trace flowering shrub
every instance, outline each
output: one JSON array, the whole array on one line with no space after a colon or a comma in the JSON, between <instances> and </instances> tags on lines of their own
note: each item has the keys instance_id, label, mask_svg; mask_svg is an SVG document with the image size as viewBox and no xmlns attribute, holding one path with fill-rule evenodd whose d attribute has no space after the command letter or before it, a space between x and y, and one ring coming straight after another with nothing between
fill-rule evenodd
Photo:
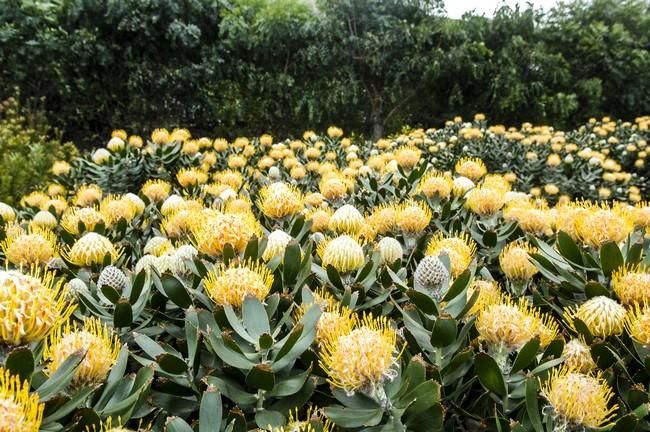
<instances>
[{"instance_id":1,"label":"flowering shrub","mask_svg":"<svg viewBox=\"0 0 650 432\"><path fill-rule=\"evenodd\" d=\"M629 123L593 121L578 130L564 133L528 125L512 130L487 125L480 116L473 122L452 121L440 130L414 131L373 143L355 143L333 126L323 136L307 131L300 140L276 141L271 135L233 140L193 138L189 131L157 129L146 139L116 129L106 146L79 158L53 162L53 183L23 196L19 206L0 203L3 270L0 274L0 349L3 372L0 376L0 429L107 431L324 431L463 430L562 431L595 429L644 430L650 427L647 385L650 356L650 206L646 200L644 161L649 118Z\"/></svg>"}]
</instances>

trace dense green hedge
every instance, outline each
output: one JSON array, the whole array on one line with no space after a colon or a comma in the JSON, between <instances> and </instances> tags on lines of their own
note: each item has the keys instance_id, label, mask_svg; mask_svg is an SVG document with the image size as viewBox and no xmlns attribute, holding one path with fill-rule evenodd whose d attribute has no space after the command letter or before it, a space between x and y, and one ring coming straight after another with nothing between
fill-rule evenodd
<instances>
[{"instance_id":1,"label":"dense green hedge","mask_svg":"<svg viewBox=\"0 0 650 432\"><path fill-rule=\"evenodd\" d=\"M315 7L298 0L52 0L48 1L4 0L0 6L0 96L8 97L17 85L25 97L45 97L49 121L81 145L100 144L96 139L118 126L141 132L160 125L181 125L211 134L252 135L265 131L283 135L337 123L349 131L378 135L395 131L402 124L432 126L452 116L484 111L492 121L515 125L525 120L569 127L601 113L628 119L650 111L650 7L646 1L600 0L567 4L544 14L533 10L501 9L493 19L469 15L460 20L447 19L435 0L321 0Z\"/></svg>"}]
</instances>

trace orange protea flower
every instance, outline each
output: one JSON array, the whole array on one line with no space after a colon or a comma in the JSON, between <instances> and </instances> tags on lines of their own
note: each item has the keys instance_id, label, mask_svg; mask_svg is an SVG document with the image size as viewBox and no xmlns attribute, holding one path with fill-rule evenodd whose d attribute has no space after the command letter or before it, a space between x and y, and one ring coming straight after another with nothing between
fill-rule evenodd
<instances>
[{"instance_id":1,"label":"orange protea flower","mask_svg":"<svg viewBox=\"0 0 650 432\"><path fill-rule=\"evenodd\" d=\"M501 269L509 280L526 281L532 278L538 271L536 267L530 260L530 255L537 252L537 248L524 241L519 240L508 244L504 247L499 256L499 261Z\"/></svg>"},{"instance_id":2,"label":"orange protea flower","mask_svg":"<svg viewBox=\"0 0 650 432\"><path fill-rule=\"evenodd\" d=\"M632 305L638 303L643 303L650 302L650 269L644 266L635 265L637 266L627 266L621 267L614 272L612 276L612 284L614 292L623 305Z\"/></svg>"},{"instance_id":3,"label":"orange protea flower","mask_svg":"<svg viewBox=\"0 0 650 432\"><path fill-rule=\"evenodd\" d=\"M165 180L157 179L150 179L145 182L140 191L143 195L147 197L150 201L154 202L158 202L162 201L168 197L171 191L171 184Z\"/></svg>"},{"instance_id":4,"label":"orange protea flower","mask_svg":"<svg viewBox=\"0 0 650 432\"><path fill-rule=\"evenodd\" d=\"M433 171L429 171L421 178L415 191L417 193L422 193L429 198L437 197L445 200L450 197L453 189L453 180L450 174Z\"/></svg>"},{"instance_id":5,"label":"orange protea flower","mask_svg":"<svg viewBox=\"0 0 650 432\"><path fill-rule=\"evenodd\" d=\"M295 215L304 208L304 198L301 192L295 187L281 182L277 182L264 187L259 193L260 197L258 204L263 214L268 217L274 219L280 219L286 217Z\"/></svg>"},{"instance_id":6,"label":"orange protea flower","mask_svg":"<svg viewBox=\"0 0 650 432\"><path fill-rule=\"evenodd\" d=\"M432 217L432 213L428 205L419 201L409 201L399 205L397 214L396 223L397 227L403 232L408 235L414 235L421 234L428 226Z\"/></svg>"},{"instance_id":7,"label":"orange protea flower","mask_svg":"<svg viewBox=\"0 0 650 432\"><path fill-rule=\"evenodd\" d=\"M9 345L20 345L39 341L46 337L49 332L67 319L75 308L65 301L66 292L62 281L55 284L53 274L45 273L41 278L37 271L28 276L17 271L0 271L0 320L4 323L0 327L0 342Z\"/></svg>"},{"instance_id":8,"label":"orange protea flower","mask_svg":"<svg viewBox=\"0 0 650 432\"><path fill-rule=\"evenodd\" d=\"M56 236L51 230L35 227L30 227L28 232L12 236L8 236L1 244L6 260L10 263L20 267L27 267L47 264L56 254L58 250L58 246Z\"/></svg>"},{"instance_id":9,"label":"orange protea flower","mask_svg":"<svg viewBox=\"0 0 650 432\"><path fill-rule=\"evenodd\" d=\"M465 206L474 213L480 216L491 216L497 213L505 204L505 194L499 190L480 186L471 190L467 195Z\"/></svg>"},{"instance_id":10,"label":"orange protea flower","mask_svg":"<svg viewBox=\"0 0 650 432\"><path fill-rule=\"evenodd\" d=\"M343 235L341 236L327 239L318 244L317 252L322 262L322 267L326 268L328 265L332 265L335 269L341 273L357 270L365 264L365 257L362 246L357 238L349 235Z\"/></svg>"},{"instance_id":11,"label":"orange protea flower","mask_svg":"<svg viewBox=\"0 0 650 432\"><path fill-rule=\"evenodd\" d=\"M542 387L541 393L548 401L556 418L556 426L564 430L571 428L596 428L603 427L611 423L617 409L617 405L609 406L614 394L606 382L598 372L595 376L588 375L565 368L552 370L549 378Z\"/></svg>"},{"instance_id":12,"label":"orange protea flower","mask_svg":"<svg viewBox=\"0 0 650 432\"><path fill-rule=\"evenodd\" d=\"M485 165L481 159L477 158L463 158L457 162L455 166L455 172L462 176L470 179L475 182L477 181L487 173L487 169Z\"/></svg>"},{"instance_id":13,"label":"orange protea flower","mask_svg":"<svg viewBox=\"0 0 650 432\"><path fill-rule=\"evenodd\" d=\"M0 416L0 432L11 432L15 431L24 432L38 432L42 421L44 405L39 403L39 398L38 393L29 393L30 386L27 381L21 381L20 377L16 375L12 375L9 370L0 369L0 412L2 412L2 416Z\"/></svg>"},{"instance_id":14,"label":"orange protea flower","mask_svg":"<svg viewBox=\"0 0 650 432\"><path fill-rule=\"evenodd\" d=\"M363 391L372 395L376 393L385 380L392 380L395 376L394 367L399 356L396 331L386 317L375 318L366 314L359 322L355 329L345 335L334 335L329 339L325 341L322 347L320 364L328 374L330 384L347 392Z\"/></svg>"},{"instance_id":15,"label":"orange protea flower","mask_svg":"<svg viewBox=\"0 0 650 432\"><path fill-rule=\"evenodd\" d=\"M49 362L46 369L48 375L54 373L69 356L79 351L86 352L72 380L72 385L76 387L99 384L104 381L110 370L117 360L120 348L119 338L108 327L95 318L88 318L83 323L81 329L68 323L58 328L50 337L44 349L43 357Z\"/></svg>"},{"instance_id":16,"label":"orange protea flower","mask_svg":"<svg viewBox=\"0 0 650 432\"><path fill-rule=\"evenodd\" d=\"M221 263L210 271L206 277L204 284L205 289L209 297L218 305L230 305L234 307L240 307L247 296L252 296L263 301L270 291L273 281L273 275L266 265L247 261L240 263L232 262L227 266Z\"/></svg>"},{"instance_id":17,"label":"orange protea flower","mask_svg":"<svg viewBox=\"0 0 650 432\"><path fill-rule=\"evenodd\" d=\"M87 207L93 205L97 203L101 200L103 193L102 189L99 186L92 184L88 185L83 185L80 187L71 202L76 206L81 207Z\"/></svg>"},{"instance_id":18,"label":"orange protea flower","mask_svg":"<svg viewBox=\"0 0 650 432\"><path fill-rule=\"evenodd\" d=\"M429 242L425 254L430 256L437 255L444 251L449 257L451 265L451 271L452 277L456 278L468 268L476 252L476 244L467 233L459 233L454 235L446 236L439 230Z\"/></svg>"}]
</instances>

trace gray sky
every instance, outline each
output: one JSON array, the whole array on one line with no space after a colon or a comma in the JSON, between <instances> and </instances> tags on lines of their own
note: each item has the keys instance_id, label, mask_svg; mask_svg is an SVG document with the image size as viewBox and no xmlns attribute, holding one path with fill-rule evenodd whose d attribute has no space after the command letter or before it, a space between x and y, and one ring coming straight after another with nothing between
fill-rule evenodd
<instances>
[{"instance_id":1,"label":"gray sky","mask_svg":"<svg viewBox=\"0 0 650 432\"><path fill-rule=\"evenodd\" d=\"M492 16L495 9L503 5L513 6L519 3L522 7L526 7L527 3L532 3L536 7L541 7L547 11L557 3L557 0L532 0L534 1L519 0L445 0L445 4L448 15L453 18L460 18L463 13L474 10L479 14L484 14L487 16Z\"/></svg>"}]
</instances>

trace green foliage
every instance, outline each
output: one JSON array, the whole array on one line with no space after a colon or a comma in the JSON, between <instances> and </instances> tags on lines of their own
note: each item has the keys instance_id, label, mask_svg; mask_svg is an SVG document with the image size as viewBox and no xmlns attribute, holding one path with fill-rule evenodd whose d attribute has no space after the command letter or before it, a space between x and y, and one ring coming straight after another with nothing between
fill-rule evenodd
<instances>
[{"instance_id":1,"label":"green foliage","mask_svg":"<svg viewBox=\"0 0 650 432\"><path fill-rule=\"evenodd\" d=\"M436 0L325 0L314 2L295 0L183 0L112 1L76 0L43 2L11 0L0 3L0 96L9 96L17 85L25 98L44 97L48 120L77 143L88 147L117 126L140 131L160 126L187 126L198 132L228 136L257 134L269 131L279 136L336 123L348 131L377 136L397 131L404 124L429 127L458 114L466 117L480 111L499 123L543 122L565 127L582 122L589 117L607 115L631 119L650 110L650 17L647 2L606 0L569 2L544 13L534 9L501 8L492 19L469 14L458 20L446 18Z\"/></svg>"},{"instance_id":2,"label":"green foliage","mask_svg":"<svg viewBox=\"0 0 650 432\"><path fill-rule=\"evenodd\" d=\"M14 98L10 98L0 103L0 195L3 201L9 204L16 204L22 196L36 187L41 186L48 177L52 163L56 160L66 160L76 155L76 148L70 143L62 144L59 139L50 137L50 128L46 122L43 113L37 110L28 110L24 107Z\"/></svg>"}]
</instances>

